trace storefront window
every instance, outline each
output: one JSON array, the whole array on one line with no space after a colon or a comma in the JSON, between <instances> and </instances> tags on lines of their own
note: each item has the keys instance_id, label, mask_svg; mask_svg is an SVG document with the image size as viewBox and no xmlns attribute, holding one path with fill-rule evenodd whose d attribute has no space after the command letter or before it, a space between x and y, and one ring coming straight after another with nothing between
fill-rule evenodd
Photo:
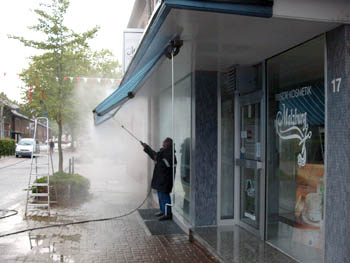
<instances>
[{"instance_id":1,"label":"storefront window","mask_svg":"<svg viewBox=\"0 0 350 263\"><path fill-rule=\"evenodd\" d=\"M175 180L175 208L185 219L189 221L190 201L190 167L191 155L190 157L191 149L191 84L192 82L190 73L187 77L176 83L174 93L174 111L175 137L174 141L176 146L177 152L176 154L178 163Z\"/></svg>"},{"instance_id":2,"label":"storefront window","mask_svg":"<svg viewBox=\"0 0 350 263\"><path fill-rule=\"evenodd\" d=\"M160 93L159 100L159 138L163 139L167 137L172 137L172 118L174 118L174 139L177 162L175 179L173 191L175 192L174 208L184 219L189 220L190 202L190 183L191 137L191 74L189 74L175 83L174 92L174 113L172 117L172 92L171 87L166 88Z\"/></svg>"},{"instance_id":3,"label":"storefront window","mask_svg":"<svg viewBox=\"0 0 350 263\"><path fill-rule=\"evenodd\" d=\"M302 262L322 262L324 209L324 136L325 114L324 81L324 37L319 37L269 60L267 64L268 112L267 151L268 156L267 169L268 180L267 223L267 238L270 243Z\"/></svg>"},{"instance_id":4,"label":"storefront window","mask_svg":"<svg viewBox=\"0 0 350 263\"><path fill-rule=\"evenodd\" d=\"M172 69L172 61L168 59L164 59L158 69L155 83L153 87L154 97L152 103L153 110L152 115L154 125L153 126L151 132L155 144L161 145L162 141L167 137L173 137L176 153L177 163L173 191L171 194L173 205L173 211L181 218L189 222L190 207L191 163L191 150L192 98L192 69L191 58L192 47L189 42L183 45L180 52L174 59ZM172 80L174 80L174 93L172 93Z\"/></svg>"}]
</instances>

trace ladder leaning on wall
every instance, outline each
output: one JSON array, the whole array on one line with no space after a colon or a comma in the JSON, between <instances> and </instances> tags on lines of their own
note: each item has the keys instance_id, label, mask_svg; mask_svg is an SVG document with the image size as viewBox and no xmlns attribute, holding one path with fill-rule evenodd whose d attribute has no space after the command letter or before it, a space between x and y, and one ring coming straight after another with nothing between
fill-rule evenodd
<instances>
[{"instance_id":1,"label":"ladder leaning on wall","mask_svg":"<svg viewBox=\"0 0 350 263\"><path fill-rule=\"evenodd\" d=\"M26 203L25 216L27 216L29 211L46 211L50 217L50 177L53 173L52 157L50 152L49 141L49 122L47 117L39 117L35 119L34 126L34 133L33 137L34 141L32 154L31 157L31 165L29 177L29 181L27 191L27 198ZM38 128L39 120L43 120L45 123L40 122L41 125L46 126L46 149L42 154L40 151L40 146L36 143L37 141ZM39 182L36 181L45 177L47 178ZM50 164L52 169L52 171L50 174Z\"/></svg>"}]
</instances>

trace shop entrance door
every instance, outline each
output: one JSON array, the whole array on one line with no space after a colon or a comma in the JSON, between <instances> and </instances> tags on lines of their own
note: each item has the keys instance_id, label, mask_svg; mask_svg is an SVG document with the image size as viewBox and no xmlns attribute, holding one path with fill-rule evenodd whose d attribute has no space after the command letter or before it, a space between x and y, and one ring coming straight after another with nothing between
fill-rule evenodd
<instances>
[{"instance_id":1,"label":"shop entrance door","mask_svg":"<svg viewBox=\"0 0 350 263\"><path fill-rule=\"evenodd\" d=\"M239 220L240 224L252 232L263 238L264 233L263 229L264 223L264 193L263 166L264 154L262 141L263 135L263 128L262 115L263 110L262 105L262 91L258 91L253 93L239 97L239 111L240 115L239 134L240 139L239 148L239 158L236 159L236 164L239 169L239 176L240 188L239 201L240 205L239 214Z\"/></svg>"}]
</instances>

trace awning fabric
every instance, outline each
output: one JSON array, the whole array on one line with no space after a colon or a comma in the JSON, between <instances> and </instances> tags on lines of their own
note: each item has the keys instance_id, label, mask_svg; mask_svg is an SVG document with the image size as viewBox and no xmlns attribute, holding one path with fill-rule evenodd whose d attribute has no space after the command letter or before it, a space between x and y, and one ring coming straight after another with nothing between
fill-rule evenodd
<instances>
[{"instance_id":1,"label":"awning fabric","mask_svg":"<svg viewBox=\"0 0 350 263\"><path fill-rule=\"evenodd\" d=\"M125 82L107 98L95 108L94 113L98 116L103 116L109 112L119 107L129 99L133 96L133 94L140 85L147 77L157 62L162 56L165 53L163 49L158 55L153 58L138 72L134 75L127 81Z\"/></svg>"},{"instance_id":2,"label":"awning fabric","mask_svg":"<svg viewBox=\"0 0 350 263\"><path fill-rule=\"evenodd\" d=\"M114 117L117 112L118 112L122 105L121 103L121 105L117 107L109 112L102 116L98 116L95 112L94 115L94 123L95 125L99 125L108 120Z\"/></svg>"},{"instance_id":3,"label":"awning fabric","mask_svg":"<svg viewBox=\"0 0 350 263\"><path fill-rule=\"evenodd\" d=\"M172 9L182 9L209 12L215 12L248 16L263 17L267 18L272 17L272 1L262 0L237 1L233 2L202 0L163 0L154 13L147 27L137 50L122 80L119 88L108 97L93 110L96 125L100 124L114 116L120 108L130 97L134 95L137 90L149 75L153 68L164 53L165 48L175 36L171 35L167 36L160 36L158 33L167 16Z\"/></svg>"}]
</instances>

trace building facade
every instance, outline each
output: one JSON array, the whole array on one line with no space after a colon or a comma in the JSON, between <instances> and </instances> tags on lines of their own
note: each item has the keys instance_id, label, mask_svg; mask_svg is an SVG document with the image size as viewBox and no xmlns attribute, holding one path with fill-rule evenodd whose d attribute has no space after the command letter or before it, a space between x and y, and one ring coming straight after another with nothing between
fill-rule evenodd
<instances>
[{"instance_id":1,"label":"building facade","mask_svg":"<svg viewBox=\"0 0 350 263\"><path fill-rule=\"evenodd\" d=\"M350 255L350 177L348 171L350 167L350 84L350 1L307 0L303 1L278 0L272 1L205 1L163 0L156 3L149 1L137 1L128 25L137 26L147 26L137 51L126 72L119 89L95 109L95 119L102 118L106 112L123 114L124 108L130 110L133 104L143 105L142 118L146 119L144 131L151 144L157 147L165 137L172 136L176 146L178 163L173 194L174 220L186 230L199 227L237 225L301 262L347 262ZM129 93L125 98L120 95L124 88ZM151 13L149 7L154 7Z\"/></svg>"},{"instance_id":2,"label":"building facade","mask_svg":"<svg viewBox=\"0 0 350 263\"><path fill-rule=\"evenodd\" d=\"M1 114L0 114L2 122L0 122L1 129L0 130L0 138L11 138L18 142L22 138L32 138L34 134L34 121L22 114L18 112L19 106L15 105L0 99L0 106ZM46 137L46 125L38 123L37 130L37 139L41 142L45 142L47 138ZM52 135L52 131L50 127L49 132L50 138Z\"/></svg>"}]
</instances>

